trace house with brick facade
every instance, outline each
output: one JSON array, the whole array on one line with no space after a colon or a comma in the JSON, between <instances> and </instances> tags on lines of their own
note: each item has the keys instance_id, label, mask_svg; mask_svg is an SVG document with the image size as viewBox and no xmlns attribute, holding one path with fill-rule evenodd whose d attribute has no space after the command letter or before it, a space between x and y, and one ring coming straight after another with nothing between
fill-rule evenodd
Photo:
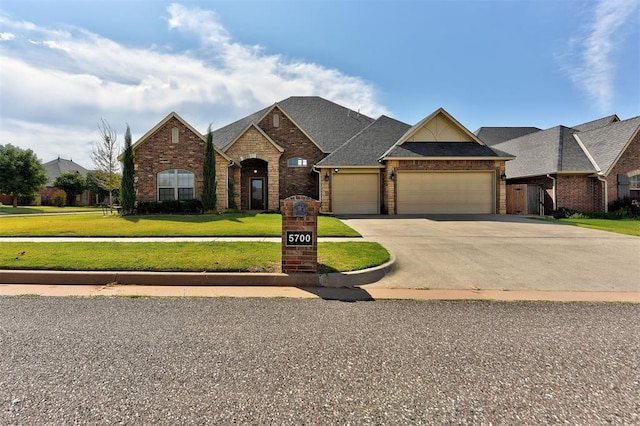
<instances>
[{"instance_id":1,"label":"house with brick facade","mask_svg":"<svg viewBox=\"0 0 640 426\"><path fill-rule=\"evenodd\" d=\"M86 179L89 170L76 163L72 159L68 160L59 157L44 164L43 165L46 170L48 179L44 187L39 193L39 200L36 200L36 204L51 205L53 195L58 189L54 187L54 183L57 178L63 174L68 173L77 173ZM84 190L80 195L76 196L75 205L80 206L84 206L91 205L96 203L96 195L88 190Z\"/></svg>"},{"instance_id":2,"label":"house with brick facade","mask_svg":"<svg viewBox=\"0 0 640 426\"><path fill-rule=\"evenodd\" d=\"M214 131L213 140L216 151L217 210L223 210L233 204L243 210L277 210L281 200L292 195L304 195L321 201L320 212L342 214L506 213L505 165L513 156L486 144L443 109L438 109L413 126L385 116L374 119L319 97L290 97ZM171 113L133 145L137 201L155 201L200 198L203 183L202 170L205 138L176 113Z\"/></svg>"},{"instance_id":3,"label":"house with brick facade","mask_svg":"<svg viewBox=\"0 0 640 426\"><path fill-rule=\"evenodd\" d=\"M640 200L640 116L621 121L615 114L600 119L570 127L558 126L544 130L532 127L484 127L476 131L477 136L494 149L503 150L515 155L515 159L507 163L506 169L507 187L507 214L548 214L562 207L588 212L605 211L610 203L626 198Z\"/></svg>"}]
</instances>

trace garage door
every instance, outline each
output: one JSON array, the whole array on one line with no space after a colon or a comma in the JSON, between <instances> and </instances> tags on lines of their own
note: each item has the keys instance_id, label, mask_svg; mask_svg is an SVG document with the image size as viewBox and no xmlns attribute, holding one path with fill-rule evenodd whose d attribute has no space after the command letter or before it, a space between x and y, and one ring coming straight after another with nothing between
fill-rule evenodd
<instances>
[{"instance_id":1,"label":"garage door","mask_svg":"<svg viewBox=\"0 0 640 426\"><path fill-rule=\"evenodd\" d=\"M375 173L339 173L333 175L333 190L332 197L334 214L379 214L379 174Z\"/></svg>"},{"instance_id":2,"label":"garage door","mask_svg":"<svg viewBox=\"0 0 640 426\"><path fill-rule=\"evenodd\" d=\"M494 195L495 191L494 182L495 172L399 172L397 178L398 191L397 206L399 214L413 214L432 213L436 214L481 213L495 213Z\"/></svg>"}]
</instances>

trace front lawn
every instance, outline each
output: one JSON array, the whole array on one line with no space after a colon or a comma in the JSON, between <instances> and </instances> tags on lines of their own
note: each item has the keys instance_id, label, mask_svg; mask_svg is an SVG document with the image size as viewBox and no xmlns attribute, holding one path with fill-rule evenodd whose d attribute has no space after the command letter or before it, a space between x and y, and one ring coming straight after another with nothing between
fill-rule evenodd
<instances>
[{"instance_id":1,"label":"front lawn","mask_svg":"<svg viewBox=\"0 0 640 426\"><path fill-rule=\"evenodd\" d=\"M11 237L150 237L204 236L219 237L277 237L281 235L281 214L250 214L184 215L116 216L103 216L101 212L97 214L39 216L22 216L18 217L0 216L0 236ZM334 217L320 216L318 220L318 237L359 237L358 233Z\"/></svg>"},{"instance_id":2,"label":"front lawn","mask_svg":"<svg viewBox=\"0 0 640 426\"><path fill-rule=\"evenodd\" d=\"M96 271L105 270L136 271L245 272L279 272L281 263L281 247L280 243L254 242L201 242L176 243L172 242L152 243L93 243L89 242L67 243L16 243L0 243L0 269L53 270L73 270ZM321 272L343 272L363 269L382 264L389 260L389 252L378 244L371 242L346 242L330 243L318 243L318 261Z\"/></svg>"},{"instance_id":3,"label":"front lawn","mask_svg":"<svg viewBox=\"0 0 640 426\"><path fill-rule=\"evenodd\" d=\"M636 236L640 236L640 220L635 219L622 219L618 220L606 219L569 218L568 218L565 218L556 220L562 223L569 224L582 227L601 230L611 232Z\"/></svg>"},{"instance_id":4,"label":"front lawn","mask_svg":"<svg viewBox=\"0 0 640 426\"><path fill-rule=\"evenodd\" d=\"M15 208L8 205L0 205L0 215L5 214L9 215L14 214L41 214L45 213L50 214L84 212L92 212L102 211L101 208L96 207L70 206L61 207L49 206L19 206Z\"/></svg>"}]
</instances>

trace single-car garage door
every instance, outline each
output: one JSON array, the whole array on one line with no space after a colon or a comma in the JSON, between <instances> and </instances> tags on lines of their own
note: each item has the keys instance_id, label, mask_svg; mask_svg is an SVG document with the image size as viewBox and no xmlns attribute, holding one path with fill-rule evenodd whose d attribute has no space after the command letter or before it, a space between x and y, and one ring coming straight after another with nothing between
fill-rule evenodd
<instances>
[{"instance_id":1,"label":"single-car garage door","mask_svg":"<svg viewBox=\"0 0 640 426\"><path fill-rule=\"evenodd\" d=\"M333 174L332 189L332 195L333 213L338 214L379 214L379 173L341 173Z\"/></svg>"},{"instance_id":2,"label":"single-car garage door","mask_svg":"<svg viewBox=\"0 0 640 426\"><path fill-rule=\"evenodd\" d=\"M397 206L398 214L432 214L487 213L491 214L495 212L494 195L495 191L494 180L495 172L410 172L406 171L397 173Z\"/></svg>"}]
</instances>

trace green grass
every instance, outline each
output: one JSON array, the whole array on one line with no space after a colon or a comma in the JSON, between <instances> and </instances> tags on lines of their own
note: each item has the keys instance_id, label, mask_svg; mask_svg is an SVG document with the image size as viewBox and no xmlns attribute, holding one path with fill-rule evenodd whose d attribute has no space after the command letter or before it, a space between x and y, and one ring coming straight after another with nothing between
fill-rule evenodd
<instances>
[{"instance_id":1,"label":"green grass","mask_svg":"<svg viewBox=\"0 0 640 426\"><path fill-rule=\"evenodd\" d=\"M564 219L558 219L559 223L570 224L576 226L588 228L629 235L640 236L640 220L628 219L613 220L611 219L597 219L575 218L568 218Z\"/></svg>"},{"instance_id":2,"label":"green grass","mask_svg":"<svg viewBox=\"0 0 640 426\"><path fill-rule=\"evenodd\" d=\"M170 242L154 243L105 243L77 242L79 243L0 243L0 269L55 270L79 270L90 271L109 270L134 271L276 272L280 271L281 257L281 247L280 243L254 242L232 242L174 243ZM380 244L369 242L340 242L336 243L318 243L318 261L320 265L320 272L343 272L357 270L382 264L389 260L389 254Z\"/></svg>"},{"instance_id":3,"label":"green grass","mask_svg":"<svg viewBox=\"0 0 640 426\"><path fill-rule=\"evenodd\" d=\"M96 214L40 216L0 216L0 236L11 237L38 237L42 236L57 237L131 237L222 236L233 237L277 237L281 235L281 214L232 214L210 215L165 215L143 216L103 216L101 212ZM358 233L334 217L320 216L318 220L318 237L358 237Z\"/></svg>"},{"instance_id":4,"label":"green grass","mask_svg":"<svg viewBox=\"0 0 640 426\"><path fill-rule=\"evenodd\" d=\"M82 207L68 206L64 207L44 206L19 206L15 208L7 205L0 205L0 214L23 214L62 213L85 212L95 211L93 212L103 211L99 208L95 207Z\"/></svg>"}]
</instances>

